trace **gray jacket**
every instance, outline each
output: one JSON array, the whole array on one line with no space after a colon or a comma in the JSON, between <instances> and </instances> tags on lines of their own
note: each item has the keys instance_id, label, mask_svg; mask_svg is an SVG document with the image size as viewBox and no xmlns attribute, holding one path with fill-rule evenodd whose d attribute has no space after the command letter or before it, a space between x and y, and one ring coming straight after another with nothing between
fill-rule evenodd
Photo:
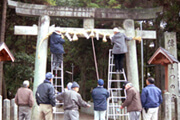
<instances>
[{"instance_id":1,"label":"gray jacket","mask_svg":"<svg viewBox=\"0 0 180 120\"><path fill-rule=\"evenodd\" d=\"M82 98L80 94L73 90L70 90L66 91L56 96L56 99L60 101L61 99L64 103L64 110L78 110L79 106L82 107L87 107L88 105Z\"/></svg>"},{"instance_id":2,"label":"gray jacket","mask_svg":"<svg viewBox=\"0 0 180 120\"><path fill-rule=\"evenodd\" d=\"M112 43L114 44L112 52L114 54L122 54L127 53L128 49L127 51L127 46L125 40L132 40L132 38L130 37L125 36L124 34L119 32L120 33L115 34L112 38Z\"/></svg>"}]
</instances>

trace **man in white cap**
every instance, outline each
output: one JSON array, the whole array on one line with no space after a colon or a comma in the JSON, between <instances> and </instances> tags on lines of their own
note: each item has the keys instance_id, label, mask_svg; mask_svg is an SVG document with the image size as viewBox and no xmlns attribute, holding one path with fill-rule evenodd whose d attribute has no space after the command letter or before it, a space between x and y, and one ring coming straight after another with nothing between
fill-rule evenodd
<instances>
[{"instance_id":1,"label":"man in white cap","mask_svg":"<svg viewBox=\"0 0 180 120\"><path fill-rule=\"evenodd\" d=\"M88 107L92 106L90 105L82 99L81 95L78 93L80 85L79 87L79 84L77 82L73 82L72 85L71 89L72 88L73 89L63 92L63 93L56 96L56 99L60 101L63 100L64 102L64 120L79 120L79 113L78 111L79 107Z\"/></svg>"},{"instance_id":2,"label":"man in white cap","mask_svg":"<svg viewBox=\"0 0 180 120\"><path fill-rule=\"evenodd\" d=\"M18 105L19 109L19 120L25 120L23 119L27 120L31 120L31 109L33 105L34 101L33 98L33 94L32 90L28 88L29 86L29 82L30 81L26 80L23 82L23 86L20 88L18 90L15 97L15 103Z\"/></svg>"},{"instance_id":3,"label":"man in white cap","mask_svg":"<svg viewBox=\"0 0 180 120\"><path fill-rule=\"evenodd\" d=\"M111 41L114 45L113 44L112 54L114 55L115 67L116 72L119 72L123 70L124 66L123 67L123 62L125 55L125 53L129 52L128 51L127 46L125 41L127 40L131 41L129 40L136 40L141 41L141 38L140 37L136 37L132 38L133 37L128 37L124 34L119 32L121 31L117 28L115 28L113 29L114 35L112 38L112 41Z\"/></svg>"},{"instance_id":4,"label":"man in white cap","mask_svg":"<svg viewBox=\"0 0 180 120\"><path fill-rule=\"evenodd\" d=\"M60 30L60 27L56 27L55 30L50 37L50 50L53 55L53 69L59 69L59 67L61 63L63 60L63 54L65 53L64 50L63 44L65 43L65 40L62 38Z\"/></svg>"}]
</instances>

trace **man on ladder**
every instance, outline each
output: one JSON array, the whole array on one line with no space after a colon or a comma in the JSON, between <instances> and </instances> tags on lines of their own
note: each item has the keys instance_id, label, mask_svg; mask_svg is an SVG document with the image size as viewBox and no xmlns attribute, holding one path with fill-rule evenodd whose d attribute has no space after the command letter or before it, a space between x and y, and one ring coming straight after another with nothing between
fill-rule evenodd
<instances>
[{"instance_id":1,"label":"man on ladder","mask_svg":"<svg viewBox=\"0 0 180 120\"><path fill-rule=\"evenodd\" d=\"M123 64L124 56L125 58L125 53L127 53L128 52L126 42L124 41L129 40L136 40L141 41L141 37L128 37L124 34L119 32L121 31L117 28L115 28L113 29L114 35L112 38L112 41L111 41L114 45L113 44L112 54L114 55L115 67L116 72L122 72L123 68L124 68Z\"/></svg>"},{"instance_id":2,"label":"man on ladder","mask_svg":"<svg viewBox=\"0 0 180 120\"><path fill-rule=\"evenodd\" d=\"M66 41L62 38L60 30L60 27L56 27L55 30L50 37L50 50L53 55L53 69L59 69L59 65L60 67L62 60L63 62L63 54L65 53L64 50L63 45L65 42Z\"/></svg>"}]
</instances>

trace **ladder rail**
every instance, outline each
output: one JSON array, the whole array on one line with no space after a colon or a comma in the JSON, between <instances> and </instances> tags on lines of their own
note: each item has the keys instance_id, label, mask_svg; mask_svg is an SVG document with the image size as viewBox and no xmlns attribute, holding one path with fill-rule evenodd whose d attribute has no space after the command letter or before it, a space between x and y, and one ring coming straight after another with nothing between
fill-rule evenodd
<instances>
[{"instance_id":1,"label":"ladder rail","mask_svg":"<svg viewBox=\"0 0 180 120\"><path fill-rule=\"evenodd\" d=\"M113 71L114 70L113 67L115 67L114 60L114 55L112 53L112 49L110 49L109 52L108 70L108 90L110 94L110 96L107 101L108 102L107 105L107 109L106 120L110 119L109 118L109 117L114 119L115 120L118 118L116 117L123 117L123 116L127 118L129 120L129 113L127 113L127 109L126 108L122 110L120 110L117 114L116 112L116 108L120 108L121 105L119 103L115 104L115 101L118 101L120 99L125 99L127 97L126 90L121 88L119 87L121 86L117 86L114 88L112 88L112 83L114 83L115 85L115 83L120 85L120 83L122 83L126 81L127 81L127 80L124 69L122 69L124 70L118 73ZM117 80L116 81L117 77L114 81L113 76L114 74L118 74L123 75L123 76L124 79L117 78L119 79ZM123 91L124 95L123 97L121 94L118 94L118 90L119 92ZM114 96L114 91L117 95ZM111 106L110 104L111 102Z\"/></svg>"},{"instance_id":2,"label":"ladder rail","mask_svg":"<svg viewBox=\"0 0 180 120\"><path fill-rule=\"evenodd\" d=\"M61 62L60 67L61 68L56 69L58 68L54 69L53 62L53 54L51 54L51 71L54 75L53 81L52 82L54 86L56 92L57 90L57 93L59 89L61 93L62 92L64 91L64 78L63 65L63 61ZM55 120L57 120L57 114L64 114L64 112L62 111L57 111L57 106L53 107L53 114L55 114ZM61 102L59 104L57 101L56 105L60 105L62 106L65 104Z\"/></svg>"}]
</instances>

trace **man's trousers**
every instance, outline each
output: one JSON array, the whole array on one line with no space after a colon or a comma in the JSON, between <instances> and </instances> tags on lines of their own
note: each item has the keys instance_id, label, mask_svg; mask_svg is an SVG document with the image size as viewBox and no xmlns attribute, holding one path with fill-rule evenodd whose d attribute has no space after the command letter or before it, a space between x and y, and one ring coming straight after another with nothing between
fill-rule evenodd
<instances>
[{"instance_id":1,"label":"man's trousers","mask_svg":"<svg viewBox=\"0 0 180 120\"><path fill-rule=\"evenodd\" d=\"M28 106L19 106L19 120L31 120L31 108Z\"/></svg>"},{"instance_id":2,"label":"man's trousers","mask_svg":"<svg viewBox=\"0 0 180 120\"><path fill-rule=\"evenodd\" d=\"M52 105L48 104L40 104L39 109L40 109L40 113L39 120L53 120L53 112Z\"/></svg>"}]
</instances>

